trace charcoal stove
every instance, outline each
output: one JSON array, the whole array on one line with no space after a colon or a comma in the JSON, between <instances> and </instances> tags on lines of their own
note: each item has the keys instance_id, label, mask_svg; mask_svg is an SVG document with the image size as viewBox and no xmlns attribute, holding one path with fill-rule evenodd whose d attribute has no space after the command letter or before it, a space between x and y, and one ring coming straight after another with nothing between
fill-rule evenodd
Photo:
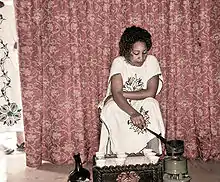
<instances>
[{"instance_id":1,"label":"charcoal stove","mask_svg":"<svg viewBox=\"0 0 220 182\"><path fill-rule=\"evenodd\" d=\"M184 141L180 140L170 140L168 141L160 135L156 134L156 133L149 129L146 129L153 134L158 138L162 141L161 142L165 144L166 151L166 155L164 158L164 167L163 182L190 182L191 178L188 174L187 159L183 156L184 150Z\"/></svg>"},{"instance_id":2,"label":"charcoal stove","mask_svg":"<svg viewBox=\"0 0 220 182\"><path fill-rule=\"evenodd\" d=\"M187 159L185 157L181 156L166 156L164 159L164 170L163 181L166 182L190 182L191 179L189 175L188 176Z\"/></svg>"}]
</instances>

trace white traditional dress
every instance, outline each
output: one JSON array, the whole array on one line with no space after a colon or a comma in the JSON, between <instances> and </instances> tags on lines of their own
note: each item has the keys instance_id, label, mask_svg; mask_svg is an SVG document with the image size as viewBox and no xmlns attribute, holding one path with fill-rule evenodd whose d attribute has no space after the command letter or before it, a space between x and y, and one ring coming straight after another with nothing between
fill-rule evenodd
<instances>
[{"instance_id":1,"label":"white traditional dress","mask_svg":"<svg viewBox=\"0 0 220 182\"><path fill-rule=\"evenodd\" d=\"M141 67L133 66L127 62L126 62L125 58L121 56L116 58L113 62L111 67L109 79L109 83L106 96L99 106L101 108L101 112L100 116L102 123L101 133L100 140L99 152L109 153L110 151L114 153L123 152L132 153L136 153L143 149L151 139L155 138L155 135L152 134L145 130L142 130L134 126L130 120L130 117L127 113L120 109L113 99L111 99L104 105L105 100L111 93L111 84L110 80L113 75L117 74L121 74L123 81L123 91L136 91L147 88L147 83L149 79L156 75L159 75L159 84L157 94L159 93L162 87L162 83L163 79L161 74L161 70L158 61L154 55L148 55L145 61ZM148 128L152 130L158 134L165 135L164 125L158 101L153 98L147 98L143 100L128 100L129 104L144 116ZM161 154L161 143L159 149Z\"/></svg>"},{"instance_id":2,"label":"white traditional dress","mask_svg":"<svg viewBox=\"0 0 220 182\"><path fill-rule=\"evenodd\" d=\"M15 132L19 131L22 132L24 131L24 127L22 113L21 86L20 85L19 62L18 61L18 50L15 46L16 41L18 44L18 39L16 26L15 13L13 1L3 1L5 5L4 7L0 8L0 60L1 58L0 67L0 132L11 132L11 131Z\"/></svg>"}]
</instances>

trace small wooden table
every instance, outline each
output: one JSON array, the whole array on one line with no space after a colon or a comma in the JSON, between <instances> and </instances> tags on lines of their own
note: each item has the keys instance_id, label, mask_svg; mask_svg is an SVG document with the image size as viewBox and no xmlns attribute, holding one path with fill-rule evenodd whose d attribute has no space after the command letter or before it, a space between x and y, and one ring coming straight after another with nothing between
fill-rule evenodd
<instances>
[{"instance_id":1,"label":"small wooden table","mask_svg":"<svg viewBox=\"0 0 220 182\"><path fill-rule=\"evenodd\" d=\"M146 182L162 182L163 180L163 161L161 160L154 164L150 163L151 164L144 164L126 165L118 166L120 165L112 166L108 166L100 167L96 166L96 163L94 159L93 170L93 181L96 182Z\"/></svg>"}]
</instances>

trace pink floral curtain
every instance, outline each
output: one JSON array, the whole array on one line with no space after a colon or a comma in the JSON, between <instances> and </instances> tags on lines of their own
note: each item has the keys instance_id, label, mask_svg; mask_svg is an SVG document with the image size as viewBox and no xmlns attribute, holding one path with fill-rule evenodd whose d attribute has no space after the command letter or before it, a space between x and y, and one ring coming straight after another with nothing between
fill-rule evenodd
<instances>
[{"instance_id":1,"label":"pink floral curtain","mask_svg":"<svg viewBox=\"0 0 220 182\"><path fill-rule=\"evenodd\" d=\"M168 139L181 139L185 141L185 155L190 158L200 157L205 160L211 159L220 160L220 99L219 95L220 75L220 66L219 62L220 52L219 12L220 4L218 0L196 0L192 1L186 0L177 1L155 0L117 0L113 1L105 0L73 0L54 1L44 0L20 0L16 2L17 22L20 41L19 46L19 51L23 105L25 124L27 165L31 167L39 166L45 160L57 164L72 163L72 156L74 152L80 152L85 161L91 160L98 148L100 129L97 106L103 97L106 91L109 69L112 61L118 54L118 44L120 36L126 27L134 25L143 27L149 30L153 37L153 47L151 53L159 58L164 78L164 87L158 98L160 102Z\"/></svg>"}]
</instances>

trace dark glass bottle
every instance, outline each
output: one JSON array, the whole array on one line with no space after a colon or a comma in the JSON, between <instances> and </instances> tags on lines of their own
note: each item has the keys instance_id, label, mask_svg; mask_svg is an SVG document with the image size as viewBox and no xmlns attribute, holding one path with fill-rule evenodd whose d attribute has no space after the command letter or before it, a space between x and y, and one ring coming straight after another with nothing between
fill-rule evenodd
<instances>
[{"instance_id":1,"label":"dark glass bottle","mask_svg":"<svg viewBox=\"0 0 220 182\"><path fill-rule=\"evenodd\" d=\"M75 169L71 171L68 177L68 181L66 182L85 182L90 181L90 173L87 169L83 168L80 155L79 153L74 155L75 165Z\"/></svg>"}]
</instances>

